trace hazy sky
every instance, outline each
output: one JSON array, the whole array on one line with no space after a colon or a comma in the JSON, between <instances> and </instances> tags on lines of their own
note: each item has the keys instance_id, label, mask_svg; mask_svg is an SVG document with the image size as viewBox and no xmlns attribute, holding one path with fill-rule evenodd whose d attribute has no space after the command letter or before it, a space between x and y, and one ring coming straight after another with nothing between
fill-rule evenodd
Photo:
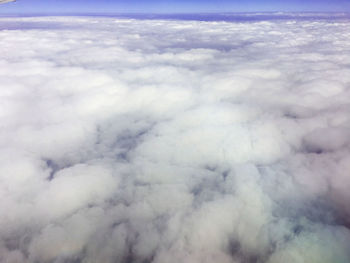
<instances>
[{"instance_id":1,"label":"hazy sky","mask_svg":"<svg viewBox=\"0 0 350 263\"><path fill-rule=\"evenodd\" d=\"M98 0L19 0L16 2L0 6L0 13L15 13L48 12L52 13L69 12L79 13L90 12L111 12L115 13L122 12L153 12L160 13L183 12L226 12L259 11L346 11L350 11L350 0L336 0L332 1L320 0L288 0L284 1L276 0L252 0L248 1L230 0Z\"/></svg>"}]
</instances>

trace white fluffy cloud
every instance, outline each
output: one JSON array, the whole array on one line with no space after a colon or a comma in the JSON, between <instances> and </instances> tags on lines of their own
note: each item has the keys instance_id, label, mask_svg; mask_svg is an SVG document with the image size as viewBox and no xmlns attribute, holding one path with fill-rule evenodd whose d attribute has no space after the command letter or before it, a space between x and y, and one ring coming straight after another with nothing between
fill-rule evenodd
<instances>
[{"instance_id":1,"label":"white fluffy cloud","mask_svg":"<svg viewBox=\"0 0 350 263\"><path fill-rule=\"evenodd\" d=\"M350 262L350 67L350 37L348 20L298 19L246 22L215 22L168 20L148 20L82 17L39 17L35 18L1 18L0 49L0 261L10 263L134 262L175 263L215 262L288 263Z\"/></svg>"}]
</instances>

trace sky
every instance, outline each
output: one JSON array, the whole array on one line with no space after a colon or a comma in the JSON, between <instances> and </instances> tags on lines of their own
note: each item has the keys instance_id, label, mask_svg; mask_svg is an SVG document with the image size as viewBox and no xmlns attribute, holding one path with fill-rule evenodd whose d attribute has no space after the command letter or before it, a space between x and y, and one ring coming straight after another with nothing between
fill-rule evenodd
<instances>
[{"instance_id":1,"label":"sky","mask_svg":"<svg viewBox=\"0 0 350 263\"><path fill-rule=\"evenodd\" d=\"M333 1L319 0L288 0L284 1L274 0L253 0L249 1L217 0L132 0L103 0L99 1L95 0L19 0L16 2L0 6L0 13L126 13L130 12L145 13L187 13L210 12L243 12L266 11L304 11L339 12L350 11L350 0L337 0Z\"/></svg>"}]
</instances>

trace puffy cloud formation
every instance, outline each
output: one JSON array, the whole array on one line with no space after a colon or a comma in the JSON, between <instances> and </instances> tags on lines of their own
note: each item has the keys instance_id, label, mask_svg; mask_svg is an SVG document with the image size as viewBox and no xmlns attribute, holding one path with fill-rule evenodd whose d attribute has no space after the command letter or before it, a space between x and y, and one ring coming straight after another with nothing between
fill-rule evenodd
<instances>
[{"instance_id":1,"label":"puffy cloud formation","mask_svg":"<svg viewBox=\"0 0 350 263\"><path fill-rule=\"evenodd\" d=\"M8 263L114 263L213 263L292 263L350 263L350 37L348 20L301 20L295 19L237 23L169 20L148 20L83 17L39 17L35 18L1 18L0 45L0 133L0 261Z\"/></svg>"}]
</instances>

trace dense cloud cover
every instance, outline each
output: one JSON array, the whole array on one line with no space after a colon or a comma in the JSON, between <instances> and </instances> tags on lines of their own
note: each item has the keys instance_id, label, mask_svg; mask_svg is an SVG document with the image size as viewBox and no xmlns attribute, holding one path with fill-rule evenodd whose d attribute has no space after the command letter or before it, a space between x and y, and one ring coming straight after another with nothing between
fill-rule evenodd
<instances>
[{"instance_id":1,"label":"dense cloud cover","mask_svg":"<svg viewBox=\"0 0 350 263\"><path fill-rule=\"evenodd\" d=\"M0 23L0 145L0 261L8 263L116 263L214 263L331 263L350 263L350 21L304 20L265 21L240 23L162 20L142 20L107 18L41 17L35 18L1 18Z\"/></svg>"}]
</instances>

